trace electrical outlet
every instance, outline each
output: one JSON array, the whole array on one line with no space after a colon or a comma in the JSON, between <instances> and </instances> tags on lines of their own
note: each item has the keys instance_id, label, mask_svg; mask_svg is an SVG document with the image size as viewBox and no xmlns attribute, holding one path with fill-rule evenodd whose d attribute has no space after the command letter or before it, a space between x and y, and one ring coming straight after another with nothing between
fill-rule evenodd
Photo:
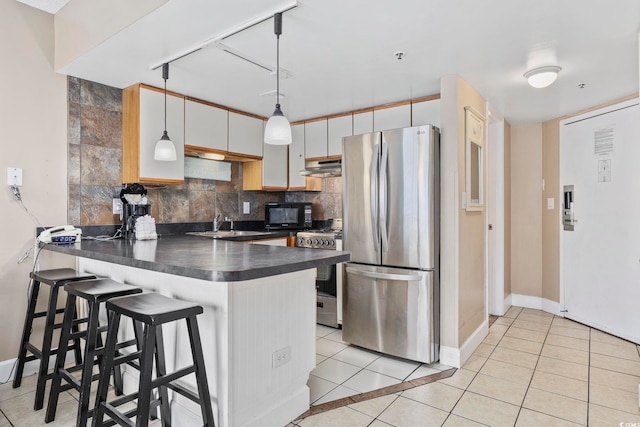
<instances>
[{"instance_id":1,"label":"electrical outlet","mask_svg":"<svg viewBox=\"0 0 640 427\"><path fill-rule=\"evenodd\" d=\"M22 186L22 168L14 168L10 167L8 168L7 169L7 185L12 186Z\"/></svg>"},{"instance_id":2,"label":"electrical outlet","mask_svg":"<svg viewBox=\"0 0 640 427\"><path fill-rule=\"evenodd\" d=\"M243 214L250 214L250 202L243 202Z\"/></svg>"},{"instance_id":3,"label":"electrical outlet","mask_svg":"<svg viewBox=\"0 0 640 427\"><path fill-rule=\"evenodd\" d=\"M112 210L114 215L117 214L122 214L122 200L118 198L113 198L112 201L112 206L113 206Z\"/></svg>"},{"instance_id":4,"label":"electrical outlet","mask_svg":"<svg viewBox=\"0 0 640 427\"><path fill-rule=\"evenodd\" d=\"M272 367L277 368L287 363L291 360L291 347L288 346L276 351L272 355Z\"/></svg>"}]
</instances>

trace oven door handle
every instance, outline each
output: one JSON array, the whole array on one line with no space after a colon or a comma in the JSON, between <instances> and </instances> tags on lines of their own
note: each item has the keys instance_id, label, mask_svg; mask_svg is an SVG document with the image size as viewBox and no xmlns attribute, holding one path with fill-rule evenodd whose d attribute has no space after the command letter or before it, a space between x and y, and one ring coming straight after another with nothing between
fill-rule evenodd
<instances>
[{"instance_id":1,"label":"oven door handle","mask_svg":"<svg viewBox=\"0 0 640 427\"><path fill-rule=\"evenodd\" d=\"M346 272L370 278L386 280L403 281L419 281L423 280L423 277L419 275L405 274L394 274L374 272L359 269L352 267L346 267Z\"/></svg>"}]
</instances>

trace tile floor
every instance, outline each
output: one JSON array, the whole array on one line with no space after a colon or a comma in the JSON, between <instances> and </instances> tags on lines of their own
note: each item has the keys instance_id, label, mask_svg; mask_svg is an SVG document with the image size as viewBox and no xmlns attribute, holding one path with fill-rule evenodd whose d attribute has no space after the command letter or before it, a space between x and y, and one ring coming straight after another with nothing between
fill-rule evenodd
<instances>
[{"instance_id":1,"label":"tile floor","mask_svg":"<svg viewBox=\"0 0 640 427\"><path fill-rule=\"evenodd\" d=\"M640 411L638 405L638 385L640 381L640 365L639 346L585 326L541 311L512 307L507 314L494 322L487 337L464 366L449 378L331 410L291 422L288 427L343 426L399 427L434 426L598 426L640 426ZM424 366L351 347L342 342L340 331L318 327L318 365L310 378L313 403L317 405L352 394L440 372L448 367L439 364ZM13 390L10 383L0 385L0 427L73 426L77 404L73 393L65 392L60 400L57 418L52 424L43 424L44 411L32 411L36 376L24 378L22 387Z\"/></svg>"},{"instance_id":2,"label":"tile floor","mask_svg":"<svg viewBox=\"0 0 640 427\"><path fill-rule=\"evenodd\" d=\"M449 378L328 411L291 422L288 427L363 426L379 427L454 426L640 426L640 415L638 389L640 382L640 346L577 323L542 311L514 307L493 323L487 337L462 368ZM338 365L340 374L333 378L338 386L332 389L316 387L316 382L325 385L332 378L315 379L323 376L322 363L333 360L353 364L348 353L342 358L339 354L351 348L340 342L338 333L334 332L318 339L318 366L310 380L315 405L345 394L347 387L360 393L361 382L355 377L366 375L359 369L367 360L360 360L351 367ZM364 368L396 379L410 368L405 364L398 364L398 371L388 367L382 372L376 372L377 365L397 364L374 359ZM427 373L445 368L441 365L418 368ZM409 377L419 375L416 369Z\"/></svg>"}]
</instances>

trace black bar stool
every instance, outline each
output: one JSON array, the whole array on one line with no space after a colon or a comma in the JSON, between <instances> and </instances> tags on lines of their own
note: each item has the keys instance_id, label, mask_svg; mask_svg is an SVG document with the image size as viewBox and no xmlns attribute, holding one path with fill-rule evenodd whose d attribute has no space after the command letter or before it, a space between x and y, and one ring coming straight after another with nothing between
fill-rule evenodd
<instances>
[{"instance_id":1,"label":"black bar stool","mask_svg":"<svg viewBox=\"0 0 640 427\"><path fill-rule=\"evenodd\" d=\"M135 426L146 427L149 421L150 409L159 403L162 426L171 426L167 387L200 405L203 419L203 426L215 427L196 315L203 313L203 308L197 304L178 300L154 293L145 293L136 295L110 299L106 304L109 315L109 327L104 352L95 410L92 427L117 424L124 426L133 426L131 416L137 416ZM167 375L165 362L162 332L162 324L185 318L190 340L190 345L194 364ZM140 370L139 387L137 392L120 397L110 402L106 401L109 382L109 371L116 365L128 362L139 359ZM143 335L142 350L123 356L116 356L117 335L121 314L143 324ZM195 373L198 391L197 395L187 388L172 382L191 373ZM137 399L137 407L124 413L115 408ZM159 402L153 399L152 390L159 388ZM156 379L152 378L154 359L155 363ZM103 424L104 415L112 419Z\"/></svg>"},{"instance_id":2,"label":"black bar stool","mask_svg":"<svg viewBox=\"0 0 640 427\"><path fill-rule=\"evenodd\" d=\"M36 359L40 360L37 382L34 409L39 411L43 406L46 382L52 375L47 373L51 353L57 350L52 348L52 341L53 331L61 327L61 323L55 324L55 314L63 313L64 309L57 309L57 300L60 287L69 282L90 279L95 279L94 275L82 274L71 268L61 268L39 271L30 273L32 284L17 361L16 372L13 383L13 388L20 387L25 363ZM29 342L34 319L46 316L43 340L40 350ZM41 283L49 285L50 289L48 304L46 310L41 312L36 311L37 301ZM79 340L77 338L72 346L77 364L82 362Z\"/></svg>"},{"instance_id":3,"label":"black bar stool","mask_svg":"<svg viewBox=\"0 0 640 427\"><path fill-rule=\"evenodd\" d=\"M142 293L141 289L134 286L124 284L108 279L95 279L70 283L66 284L64 288L67 293L67 300L60 339L60 343L56 359L45 420L48 424L55 419L58 399L60 393L73 388L79 392L79 398L76 427L86 427L88 417L92 414L89 407L92 380L97 380L101 375L93 373L93 367L96 362L96 355L99 364L103 352L102 341L100 334L107 330L106 326L101 326L99 322L99 311L100 305L111 298ZM84 363L68 368L63 367L69 339L85 338ZM88 320L86 330L72 333L72 327L74 323L74 317L76 298L84 299L88 304ZM122 391L122 383L119 367L114 374L114 382L118 390ZM137 343L136 339L121 344L121 348ZM81 380L77 379L71 374L81 370ZM61 384L63 379L66 384Z\"/></svg>"}]
</instances>

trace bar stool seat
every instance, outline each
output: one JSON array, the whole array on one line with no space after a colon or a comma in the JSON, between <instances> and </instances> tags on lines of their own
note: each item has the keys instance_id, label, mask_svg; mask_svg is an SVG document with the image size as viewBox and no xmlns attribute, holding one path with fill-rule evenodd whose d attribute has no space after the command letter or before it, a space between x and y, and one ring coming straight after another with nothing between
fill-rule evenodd
<instances>
[{"instance_id":1,"label":"bar stool seat","mask_svg":"<svg viewBox=\"0 0 640 427\"><path fill-rule=\"evenodd\" d=\"M101 376L93 374L93 367L96 362L100 363L103 351L102 340L100 334L106 330L106 326L101 326L99 322L99 313L100 305L111 298L135 294L143 292L140 288L104 278L67 283L64 287L68 295L64 316L59 348L57 354L45 422L52 422L55 418L59 393L74 388L79 392L79 398L76 422L76 427L85 427L88 419L92 412L89 407L92 380L96 380ZM64 366L68 340L80 338L85 338L84 363L68 368ZM72 333L72 327L74 322L73 315L75 311L76 298L80 298L88 302L88 319L86 331ZM117 390L122 390L122 383L119 367L114 373L114 381ZM80 380L76 379L72 373L78 371L82 372ZM126 346L138 343L133 340L122 344ZM66 384L61 384L64 379Z\"/></svg>"},{"instance_id":2,"label":"bar stool seat","mask_svg":"<svg viewBox=\"0 0 640 427\"><path fill-rule=\"evenodd\" d=\"M150 409L159 403L162 426L171 426L167 387L200 405L204 426L215 427L205 369L204 360L196 316L203 313L203 308L195 303L177 300L155 293L144 293L136 295L110 299L106 304L109 315L109 328L106 342L93 422L93 426L111 425L115 423L124 426L134 425L129 418L136 416L136 426L146 427L149 421ZM167 374L165 363L162 324L182 319L186 320L193 361L192 365ZM139 359L140 371L138 391L116 399L110 402L106 400L109 383L109 372L115 365L128 362L132 359ZM121 315L143 324L142 350L125 356L116 356L117 334ZM195 372L198 394L173 381ZM137 398L137 408L123 413L116 408ZM153 392L157 387L159 399L154 399ZM152 378L155 358L156 379ZM112 419L103 424L104 415Z\"/></svg>"},{"instance_id":3,"label":"bar stool seat","mask_svg":"<svg viewBox=\"0 0 640 427\"><path fill-rule=\"evenodd\" d=\"M39 411L43 406L46 382L51 376L48 372L50 355L58 351L52 345L53 332L62 326L62 323L55 323L56 314L62 313L65 309L57 309L57 304L59 289L67 283L80 280L95 279L95 275L80 273L70 268L60 268L30 272L32 283L29 299L17 361L16 372L13 383L13 388L20 387L25 365L27 362L39 359L40 363L38 373L34 409ZM39 349L30 342L34 319L46 316L42 345ZM41 283L50 286L49 298L46 310L37 313L36 308ZM75 360L77 364L82 363L79 339L76 339L71 347L74 351Z\"/></svg>"}]
</instances>

